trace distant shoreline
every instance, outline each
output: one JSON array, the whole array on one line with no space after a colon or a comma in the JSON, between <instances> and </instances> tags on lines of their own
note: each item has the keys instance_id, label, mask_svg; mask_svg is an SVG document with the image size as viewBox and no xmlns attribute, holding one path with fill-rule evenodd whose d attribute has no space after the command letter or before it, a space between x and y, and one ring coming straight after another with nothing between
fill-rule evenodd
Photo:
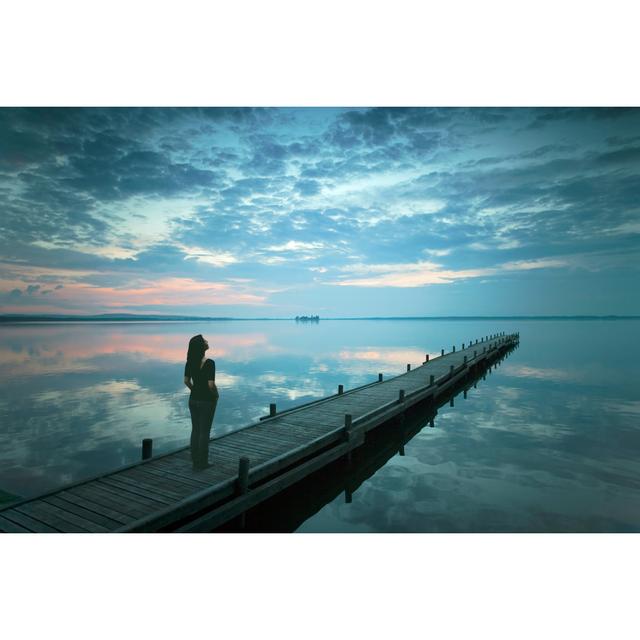
<instances>
[{"instance_id":1,"label":"distant shoreline","mask_svg":"<svg viewBox=\"0 0 640 640\"><path fill-rule=\"evenodd\" d=\"M64 315L46 315L6 314L0 316L0 323L74 322L194 322L251 321L295 321L295 317L259 318L183 316L140 315L130 314L107 314L82 316ZM512 316L418 316L396 317L373 316L367 317L336 317L320 318L319 322L328 321L399 320L440 320L453 321L486 320L633 320L640 319L639 315L542 315L538 316L526 315Z\"/></svg>"}]
</instances>

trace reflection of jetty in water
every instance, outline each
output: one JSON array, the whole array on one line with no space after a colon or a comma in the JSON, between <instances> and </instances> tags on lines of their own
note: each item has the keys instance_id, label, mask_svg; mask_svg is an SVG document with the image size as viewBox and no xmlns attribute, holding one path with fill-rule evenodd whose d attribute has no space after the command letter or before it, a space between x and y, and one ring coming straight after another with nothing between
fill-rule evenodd
<instances>
[{"instance_id":1,"label":"reflection of jetty in water","mask_svg":"<svg viewBox=\"0 0 640 640\"><path fill-rule=\"evenodd\" d=\"M317 316L296 316L295 319L296 322L311 323L319 323L320 318L319 315L315 315Z\"/></svg>"},{"instance_id":2,"label":"reflection of jetty in water","mask_svg":"<svg viewBox=\"0 0 640 640\"><path fill-rule=\"evenodd\" d=\"M478 382L486 379L486 375L513 351L518 348L517 344L480 367L473 370L453 388L435 402L429 399L412 407L403 415L397 416L378 428L367 432L364 444L353 451L350 458L344 457L327 466L245 514L244 528L239 528L238 519L215 530L222 532L293 532L307 520L343 493L346 503L351 503L353 493L397 454L404 455L404 446L426 427L435 428L439 408L447 404L454 407L454 398L462 393L466 400L469 389L477 387Z\"/></svg>"}]
</instances>

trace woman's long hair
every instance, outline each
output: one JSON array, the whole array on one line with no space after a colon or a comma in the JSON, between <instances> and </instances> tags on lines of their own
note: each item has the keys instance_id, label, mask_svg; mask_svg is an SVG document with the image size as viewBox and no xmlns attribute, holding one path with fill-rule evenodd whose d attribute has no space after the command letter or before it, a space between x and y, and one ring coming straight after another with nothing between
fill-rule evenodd
<instances>
[{"instance_id":1,"label":"woman's long hair","mask_svg":"<svg viewBox=\"0 0 640 640\"><path fill-rule=\"evenodd\" d=\"M199 334L190 339L188 348L186 366L187 373L191 378L199 371L201 362L205 352L205 343L203 335Z\"/></svg>"}]
</instances>

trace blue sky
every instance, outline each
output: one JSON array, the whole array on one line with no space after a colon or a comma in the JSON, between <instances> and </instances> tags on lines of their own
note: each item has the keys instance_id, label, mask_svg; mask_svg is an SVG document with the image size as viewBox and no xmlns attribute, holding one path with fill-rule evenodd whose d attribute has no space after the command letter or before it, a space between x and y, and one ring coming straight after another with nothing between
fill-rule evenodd
<instances>
[{"instance_id":1,"label":"blue sky","mask_svg":"<svg viewBox=\"0 0 640 640\"><path fill-rule=\"evenodd\" d=\"M568 314L639 314L640 154L640 109L563 108L250 108L169 109L165 108L77 109L0 108L0 310L5 313L157 313L252 317L277 317L316 313L324 317L365 316Z\"/></svg>"}]
</instances>

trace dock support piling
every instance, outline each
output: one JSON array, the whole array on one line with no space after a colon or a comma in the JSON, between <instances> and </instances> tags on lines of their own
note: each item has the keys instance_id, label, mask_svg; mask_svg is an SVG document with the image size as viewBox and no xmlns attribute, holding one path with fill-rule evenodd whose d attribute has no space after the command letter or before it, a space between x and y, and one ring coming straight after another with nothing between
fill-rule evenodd
<instances>
[{"instance_id":1,"label":"dock support piling","mask_svg":"<svg viewBox=\"0 0 640 640\"><path fill-rule=\"evenodd\" d=\"M142 460L146 460L151 458L152 456L153 440L150 438L146 438L142 440Z\"/></svg>"},{"instance_id":2,"label":"dock support piling","mask_svg":"<svg viewBox=\"0 0 640 640\"><path fill-rule=\"evenodd\" d=\"M239 458L237 485L237 492L239 495L243 495L247 493L249 484L248 479L250 460L247 456L243 456ZM244 512L239 515L239 525L241 529L245 529L246 517L246 513Z\"/></svg>"},{"instance_id":3,"label":"dock support piling","mask_svg":"<svg viewBox=\"0 0 640 640\"><path fill-rule=\"evenodd\" d=\"M349 443L352 439L352 414L345 414L344 419L345 440ZM347 463L350 465L352 461L352 452L348 450L347 455Z\"/></svg>"}]
</instances>

